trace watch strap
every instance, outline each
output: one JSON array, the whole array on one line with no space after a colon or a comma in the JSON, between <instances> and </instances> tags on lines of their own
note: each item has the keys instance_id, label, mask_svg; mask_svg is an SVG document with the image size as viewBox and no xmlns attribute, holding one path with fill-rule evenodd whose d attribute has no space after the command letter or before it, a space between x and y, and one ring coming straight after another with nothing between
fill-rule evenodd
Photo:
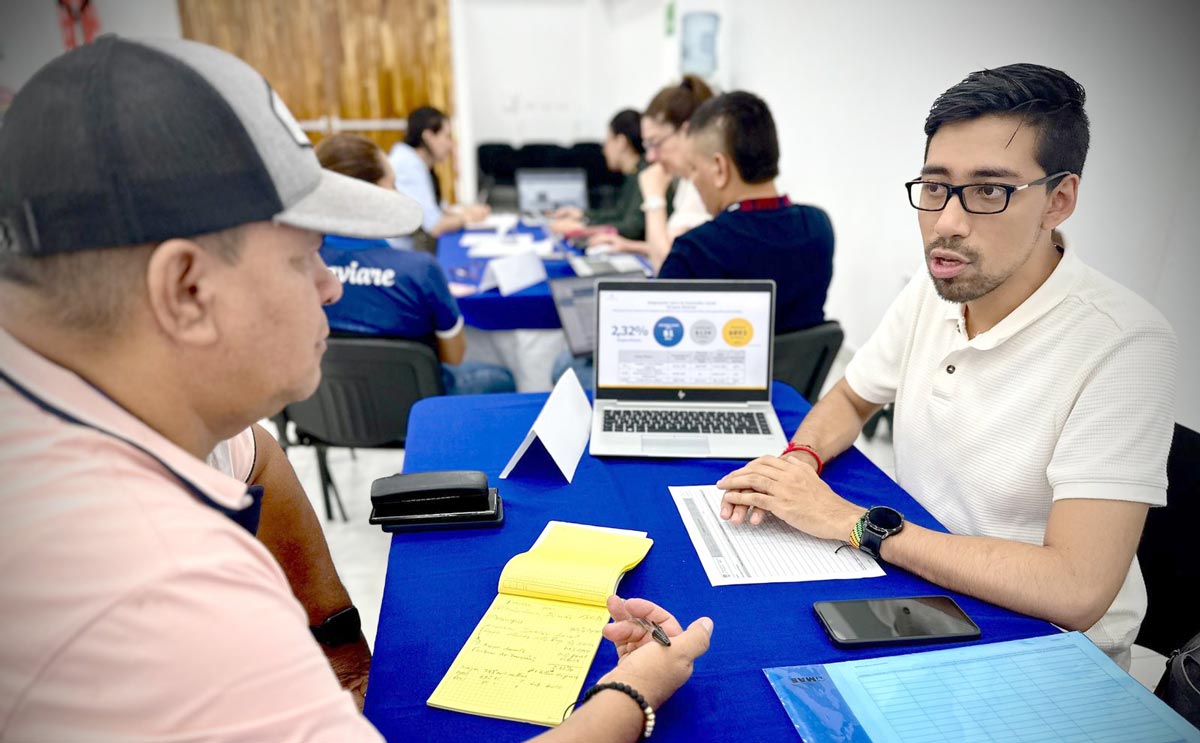
<instances>
[{"instance_id":1,"label":"watch strap","mask_svg":"<svg viewBox=\"0 0 1200 743\"><path fill-rule=\"evenodd\" d=\"M334 647L349 644L357 641L361 635L361 618L356 607L349 606L334 613L324 620L320 625L310 626L310 630L317 641L323 646Z\"/></svg>"}]
</instances>

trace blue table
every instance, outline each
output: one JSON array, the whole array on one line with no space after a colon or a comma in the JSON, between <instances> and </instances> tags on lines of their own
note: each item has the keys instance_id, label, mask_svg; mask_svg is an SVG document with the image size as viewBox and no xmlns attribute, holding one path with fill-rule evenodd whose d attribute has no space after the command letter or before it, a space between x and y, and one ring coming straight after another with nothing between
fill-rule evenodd
<instances>
[{"instance_id":1,"label":"blue table","mask_svg":"<svg viewBox=\"0 0 1200 743\"><path fill-rule=\"evenodd\" d=\"M457 299L466 324L482 330L556 329L561 327L547 283L543 282L506 297L494 289ZM440 235L437 246L437 257L448 279L455 282L478 285L488 259L467 257L468 249L460 244L463 236L470 233L460 231ZM543 262L549 278L568 277L575 275L566 260L548 260ZM519 224L514 232L533 234L536 240L545 237L544 228Z\"/></svg>"},{"instance_id":2,"label":"blue table","mask_svg":"<svg viewBox=\"0 0 1200 743\"><path fill-rule=\"evenodd\" d=\"M422 400L411 412L405 472L447 469L484 470L505 501L507 522L502 528L396 535L392 543L365 714L389 740L520 741L541 732L542 727L433 709L424 703L494 598L500 572L511 556L528 549L549 519L648 531L655 543L643 563L624 576L619 593L650 598L666 606L686 624L704 614L716 622L712 647L698 662L692 679L659 711L654 740L697 741L793 741L798 736L761 671L762 667L829 662L907 652L911 648L840 650L829 641L810 607L815 600L950 593L981 627L983 643L1057 633L1050 624L936 587L902 570L885 565L885 577L859 580L711 587L668 492L667 485L711 484L738 464L728 460L581 459L573 484L566 484L544 451L534 446L507 481L497 476L530 427L547 394L517 394L480 397L445 397ZM835 489L857 503L891 505L922 526L943 530L927 512L859 452L853 449L830 463L825 476ZM776 382L772 395L785 430L794 430L810 405L790 387ZM615 665L615 651L603 642L584 688Z\"/></svg>"}]
</instances>

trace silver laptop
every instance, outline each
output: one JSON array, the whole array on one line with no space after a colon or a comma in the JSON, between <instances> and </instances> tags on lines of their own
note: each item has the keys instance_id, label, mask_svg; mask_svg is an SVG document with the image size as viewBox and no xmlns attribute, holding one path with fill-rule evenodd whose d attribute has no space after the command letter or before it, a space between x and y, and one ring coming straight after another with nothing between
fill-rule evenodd
<instances>
[{"instance_id":1,"label":"silver laptop","mask_svg":"<svg viewBox=\"0 0 1200 743\"><path fill-rule=\"evenodd\" d=\"M566 206L574 206L584 210L588 208L586 174L583 168L546 169L536 168L521 168L516 170L515 175L519 210L522 214L541 215L548 211Z\"/></svg>"},{"instance_id":2,"label":"silver laptop","mask_svg":"<svg viewBox=\"0 0 1200 743\"><path fill-rule=\"evenodd\" d=\"M660 280L633 282L599 279L596 285L595 401L589 450L595 456L694 457L749 459L782 451L788 442L771 403L775 282L771 281L686 281Z\"/></svg>"},{"instance_id":3,"label":"silver laptop","mask_svg":"<svg viewBox=\"0 0 1200 743\"><path fill-rule=\"evenodd\" d=\"M595 285L597 278L590 276L576 276L552 279L548 282L552 298L570 350L575 357L591 356L595 348L596 319L595 314ZM641 280L645 278L644 274L640 271L620 274L610 277L625 280Z\"/></svg>"}]
</instances>

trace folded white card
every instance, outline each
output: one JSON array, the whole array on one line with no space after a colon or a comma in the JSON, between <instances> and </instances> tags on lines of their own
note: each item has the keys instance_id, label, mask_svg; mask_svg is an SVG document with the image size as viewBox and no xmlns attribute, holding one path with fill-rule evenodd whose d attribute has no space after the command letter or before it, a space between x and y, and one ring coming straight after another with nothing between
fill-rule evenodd
<instances>
[{"instance_id":1,"label":"folded white card","mask_svg":"<svg viewBox=\"0 0 1200 743\"><path fill-rule=\"evenodd\" d=\"M534 253L528 252L494 259L489 261L479 285L479 291L483 292L493 288L498 288L501 295L506 296L547 280L547 274L541 259Z\"/></svg>"},{"instance_id":2,"label":"folded white card","mask_svg":"<svg viewBox=\"0 0 1200 743\"><path fill-rule=\"evenodd\" d=\"M569 483L571 482L590 435L592 407L574 371L569 368L558 381L526 436L501 473L500 478L505 480L535 439L539 439Z\"/></svg>"}]
</instances>

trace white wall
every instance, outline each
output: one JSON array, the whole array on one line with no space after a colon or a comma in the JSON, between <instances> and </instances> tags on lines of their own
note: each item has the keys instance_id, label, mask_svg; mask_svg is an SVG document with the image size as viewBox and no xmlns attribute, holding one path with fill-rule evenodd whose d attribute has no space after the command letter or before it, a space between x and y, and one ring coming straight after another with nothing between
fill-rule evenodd
<instances>
[{"instance_id":1,"label":"white wall","mask_svg":"<svg viewBox=\"0 0 1200 743\"><path fill-rule=\"evenodd\" d=\"M666 77L655 72L663 67L664 7L660 0L451 0L451 27L457 111L461 120L455 124L460 147L458 164L461 193L470 194L475 192L475 147L479 142L500 141L519 145L529 142L571 143L583 140L601 141L609 118L621 108L643 108Z\"/></svg>"},{"instance_id":2,"label":"white wall","mask_svg":"<svg viewBox=\"0 0 1200 743\"><path fill-rule=\"evenodd\" d=\"M1197 287L1196 173L1200 104L1196 94L1200 57L1195 39L1199 14L1196 3L1011 0L1000 6L914 0L909 2L797 3L786 0L758 0L737 5L732 45L737 55L734 84L762 95L773 107L781 133L782 171L792 198L819 204L831 212L838 241L827 313L844 322L849 342L857 347L865 340L908 275L920 269L921 247L915 215L905 200L900 184L918 173L923 153L922 123L934 98L972 70L1028 60L1063 69L1086 86L1093 138L1076 213L1061 229L1090 264L1157 304L1179 333L1184 360L1180 376L1182 394L1177 417L1193 427L1200 425L1200 403L1193 385L1200 376Z\"/></svg>"},{"instance_id":3,"label":"white wall","mask_svg":"<svg viewBox=\"0 0 1200 743\"><path fill-rule=\"evenodd\" d=\"M56 5L52 0L0 0L0 86L18 90L39 68L64 51ZM181 27L176 3L168 0L105 0L94 4L102 33L113 33L133 37L181 37Z\"/></svg>"}]
</instances>

